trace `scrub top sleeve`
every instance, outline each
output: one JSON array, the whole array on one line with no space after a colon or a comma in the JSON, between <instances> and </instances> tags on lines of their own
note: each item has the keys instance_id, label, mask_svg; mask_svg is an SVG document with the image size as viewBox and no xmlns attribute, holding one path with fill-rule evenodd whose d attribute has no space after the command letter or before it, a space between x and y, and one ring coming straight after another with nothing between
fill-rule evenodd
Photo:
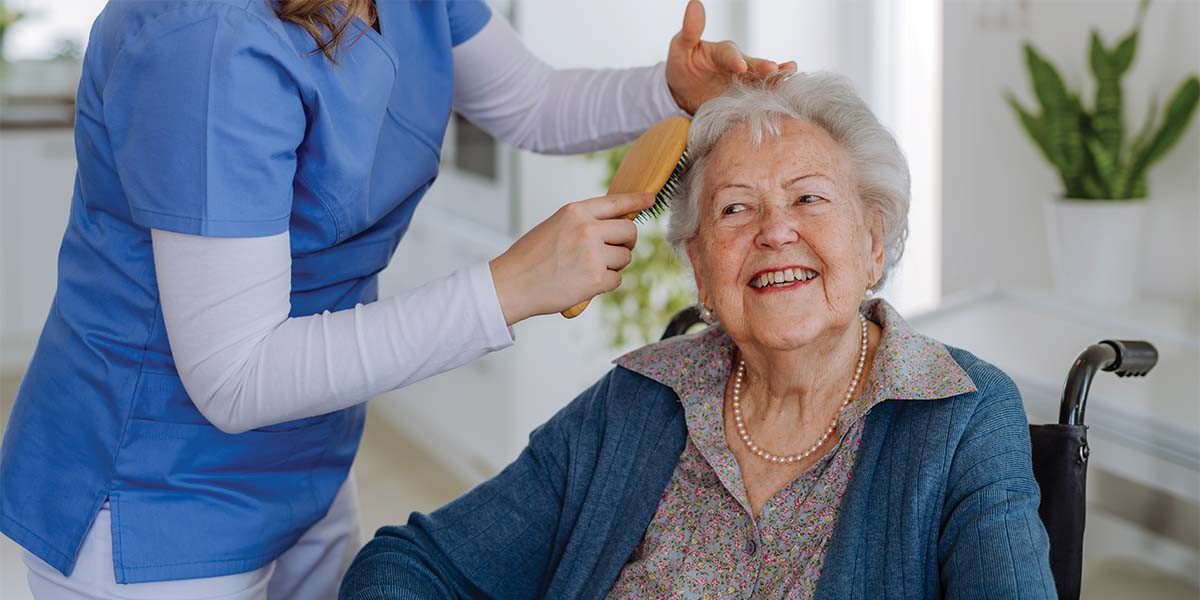
<instances>
[{"instance_id":1,"label":"scrub top sleeve","mask_svg":"<svg viewBox=\"0 0 1200 600\"><path fill-rule=\"evenodd\" d=\"M456 46L468 40L481 30L487 23L491 16L491 8L481 0L447 0L447 10L449 21L452 45Z\"/></svg>"},{"instance_id":2,"label":"scrub top sleeve","mask_svg":"<svg viewBox=\"0 0 1200 600\"><path fill-rule=\"evenodd\" d=\"M258 237L278 234L288 230L298 149L307 125L300 92L287 67L298 57L266 24L244 13L214 12L158 21L125 46L104 90L104 120L109 132L116 165L135 222L143 227L196 235L227 237Z\"/></svg>"}]
</instances>

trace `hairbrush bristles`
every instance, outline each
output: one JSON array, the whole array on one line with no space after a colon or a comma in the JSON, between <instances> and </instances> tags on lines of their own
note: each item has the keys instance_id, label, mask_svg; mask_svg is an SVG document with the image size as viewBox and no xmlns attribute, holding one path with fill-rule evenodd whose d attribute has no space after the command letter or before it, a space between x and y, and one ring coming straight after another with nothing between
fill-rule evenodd
<instances>
[{"instance_id":1,"label":"hairbrush bristles","mask_svg":"<svg viewBox=\"0 0 1200 600\"><path fill-rule=\"evenodd\" d=\"M680 184L683 176L689 166L687 150L685 149L672 172L667 179L663 186L655 196L655 202L649 207L640 212L634 219L638 224L660 216L666 211L670 199Z\"/></svg>"}]
</instances>

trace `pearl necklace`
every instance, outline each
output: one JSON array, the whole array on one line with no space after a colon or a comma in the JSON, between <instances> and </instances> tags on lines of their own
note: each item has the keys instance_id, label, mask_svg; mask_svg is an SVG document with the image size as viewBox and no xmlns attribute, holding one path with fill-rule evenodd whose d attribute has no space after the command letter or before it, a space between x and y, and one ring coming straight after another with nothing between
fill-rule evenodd
<instances>
[{"instance_id":1,"label":"pearl necklace","mask_svg":"<svg viewBox=\"0 0 1200 600\"><path fill-rule=\"evenodd\" d=\"M732 400L734 416L739 435L751 452L762 459L776 464L793 463L805 459L822 447L836 426L837 418L840 413L849 403L858 384L865 361L868 343L867 323L865 318L860 313L861 335L861 349L855 373L841 405L823 434L810 448L802 453L788 456L775 455L759 447L751 438L743 421L740 399L740 392L745 370L745 360L739 360L734 385Z\"/></svg>"}]
</instances>

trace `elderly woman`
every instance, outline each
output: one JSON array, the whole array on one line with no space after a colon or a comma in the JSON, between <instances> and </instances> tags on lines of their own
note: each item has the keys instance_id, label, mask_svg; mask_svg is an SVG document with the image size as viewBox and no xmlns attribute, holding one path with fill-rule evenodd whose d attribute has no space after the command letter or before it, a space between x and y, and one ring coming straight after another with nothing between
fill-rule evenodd
<instances>
[{"instance_id":1,"label":"elderly woman","mask_svg":"<svg viewBox=\"0 0 1200 600\"><path fill-rule=\"evenodd\" d=\"M715 325L697 334L655 343L617 359L617 367L532 434L526 451L501 474L430 515L413 514L406 527L385 527L360 553L342 584L342 597L354 600L385 598L1047 598L1055 595L1022 402L1011 380L989 363L914 332L886 301L865 299L881 286L904 249L910 178L900 148L843 78L821 73L737 86L700 108L688 140L693 162L673 203L668 237L693 270L703 314Z\"/></svg>"}]
</instances>

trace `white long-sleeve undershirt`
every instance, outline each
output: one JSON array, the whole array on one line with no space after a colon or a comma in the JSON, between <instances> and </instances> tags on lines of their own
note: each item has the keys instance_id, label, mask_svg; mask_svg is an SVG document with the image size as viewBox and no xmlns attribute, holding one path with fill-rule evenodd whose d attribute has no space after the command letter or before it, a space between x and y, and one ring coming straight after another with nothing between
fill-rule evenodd
<instances>
[{"instance_id":1,"label":"white long-sleeve undershirt","mask_svg":"<svg viewBox=\"0 0 1200 600\"><path fill-rule=\"evenodd\" d=\"M494 17L478 34L454 49L454 104L456 109L490 134L520 148L548 154L580 153L616 146L630 141L658 121L673 115L687 115L676 104L666 82L665 64L627 69L554 69L529 51L504 19Z\"/></svg>"},{"instance_id":2,"label":"white long-sleeve undershirt","mask_svg":"<svg viewBox=\"0 0 1200 600\"><path fill-rule=\"evenodd\" d=\"M233 433L346 408L388 391L464 364L484 354L512 344L487 263L478 264L388 298L346 310L289 318L291 269L289 233L257 238L216 238L152 230L152 243L162 310L175 365L188 394L205 417L221 430ZM626 142L659 120L680 112L667 88L663 66L618 70L555 70L531 55L504 20L494 16L478 34L454 49L455 105L465 116L503 141L540 152L565 153L595 150Z\"/></svg>"},{"instance_id":3,"label":"white long-sleeve undershirt","mask_svg":"<svg viewBox=\"0 0 1200 600\"><path fill-rule=\"evenodd\" d=\"M161 304L173 358L185 389L202 414L220 429L232 433L338 410L462 364L514 342L506 325L487 263L478 264L379 301L344 310L290 318L291 255L289 234L249 238L214 238L152 230L152 240Z\"/></svg>"}]
</instances>

